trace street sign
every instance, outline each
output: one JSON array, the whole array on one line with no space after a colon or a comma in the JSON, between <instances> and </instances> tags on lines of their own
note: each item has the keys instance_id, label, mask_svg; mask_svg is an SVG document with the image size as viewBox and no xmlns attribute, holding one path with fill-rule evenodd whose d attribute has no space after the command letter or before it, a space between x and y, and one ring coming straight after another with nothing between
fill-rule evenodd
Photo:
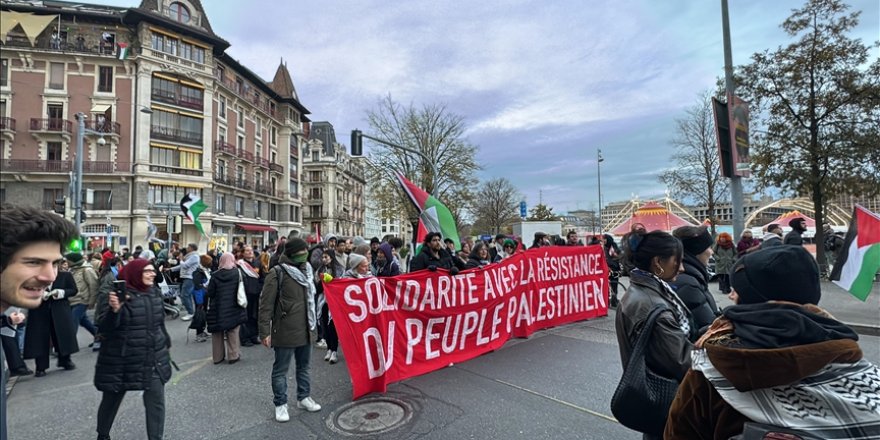
<instances>
[{"instance_id":1,"label":"street sign","mask_svg":"<svg viewBox=\"0 0 880 440\"><path fill-rule=\"evenodd\" d=\"M524 218L527 217L527 206L525 200L521 201L519 206L520 210L520 217Z\"/></svg>"}]
</instances>

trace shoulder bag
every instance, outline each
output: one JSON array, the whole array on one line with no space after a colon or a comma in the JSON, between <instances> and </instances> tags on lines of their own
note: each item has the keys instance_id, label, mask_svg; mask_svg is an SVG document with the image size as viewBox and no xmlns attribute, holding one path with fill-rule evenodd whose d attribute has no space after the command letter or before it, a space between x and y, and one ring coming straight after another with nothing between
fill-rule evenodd
<instances>
[{"instance_id":1,"label":"shoulder bag","mask_svg":"<svg viewBox=\"0 0 880 440\"><path fill-rule=\"evenodd\" d=\"M237 304L242 308L247 308L248 302L241 272L241 269L238 269L239 276L239 280L237 294Z\"/></svg>"},{"instance_id":2,"label":"shoulder bag","mask_svg":"<svg viewBox=\"0 0 880 440\"><path fill-rule=\"evenodd\" d=\"M649 370L646 365L645 350L650 340L654 326L660 314L668 308L664 305L656 305L647 318L631 354L620 381L613 395L611 402L611 410L616 419L625 426L639 432L656 435L662 435L671 404L676 394L679 385L678 381L657 375Z\"/></svg>"}]
</instances>

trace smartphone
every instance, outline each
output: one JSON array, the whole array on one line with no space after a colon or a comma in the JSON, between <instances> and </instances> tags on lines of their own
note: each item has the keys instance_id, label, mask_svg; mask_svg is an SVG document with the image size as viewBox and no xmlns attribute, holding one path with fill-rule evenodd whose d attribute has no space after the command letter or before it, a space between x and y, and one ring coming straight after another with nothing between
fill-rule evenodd
<instances>
[{"instance_id":1,"label":"smartphone","mask_svg":"<svg viewBox=\"0 0 880 440\"><path fill-rule=\"evenodd\" d=\"M125 288L126 284L124 280L113 281L113 291L117 296L117 297L121 302L125 296Z\"/></svg>"}]
</instances>

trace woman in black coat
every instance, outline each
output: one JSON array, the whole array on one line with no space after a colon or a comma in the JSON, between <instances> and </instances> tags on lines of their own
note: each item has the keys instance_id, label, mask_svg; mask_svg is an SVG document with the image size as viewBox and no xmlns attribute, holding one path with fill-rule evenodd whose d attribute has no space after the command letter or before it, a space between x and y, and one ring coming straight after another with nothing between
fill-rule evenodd
<instances>
[{"instance_id":1,"label":"woman in black coat","mask_svg":"<svg viewBox=\"0 0 880 440\"><path fill-rule=\"evenodd\" d=\"M111 291L107 297L108 305L98 318L99 332L103 338L95 369L94 385L103 393L97 416L98 439L110 440L109 434L121 403L127 391L142 390L146 417L147 438L151 440L163 438L165 414L164 384L171 378L170 356L169 351L171 344L164 322L165 317L162 297L155 285L156 268L149 260L135 259L120 272L119 277L125 284L125 292Z\"/></svg>"},{"instance_id":2,"label":"woman in black coat","mask_svg":"<svg viewBox=\"0 0 880 440\"><path fill-rule=\"evenodd\" d=\"M468 258L466 269L480 268L490 264L489 258L489 251L486 245L481 241L474 245L473 249Z\"/></svg>"},{"instance_id":3,"label":"woman in black coat","mask_svg":"<svg viewBox=\"0 0 880 440\"><path fill-rule=\"evenodd\" d=\"M247 321L246 309L238 305L237 300L238 286L243 277L236 264L234 254L227 252L221 256L219 268L212 276L207 288L208 307L206 317L209 331L212 335L212 354L214 364L218 364L227 359L230 364L236 363L240 358L239 326ZM226 340L226 348L224 351L224 335Z\"/></svg>"},{"instance_id":4,"label":"woman in black coat","mask_svg":"<svg viewBox=\"0 0 880 440\"><path fill-rule=\"evenodd\" d=\"M695 327L699 334L702 334L721 312L708 288L710 276L707 267L709 259L713 254L712 245L714 241L705 226L685 226L676 229L672 234L681 241L684 249L682 262L684 269L684 273L680 274L672 285L677 294L689 309L695 322Z\"/></svg>"},{"instance_id":5,"label":"woman in black coat","mask_svg":"<svg viewBox=\"0 0 880 440\"><path fill-rule=\"evenodd\" d=\"M50 363L50 340L58 355L58 367L67 370L72 370L76 368L70 358L71 354L79 351L72 314L68 299L77 294L77 287L71 272L59 270L57 277L49 289L43 296L44 300L38 308L30 311L28 315L28 324L25 334L24 359L35 359L36 367L35 377L45 376Z\"/></svg>"}]
</instances>

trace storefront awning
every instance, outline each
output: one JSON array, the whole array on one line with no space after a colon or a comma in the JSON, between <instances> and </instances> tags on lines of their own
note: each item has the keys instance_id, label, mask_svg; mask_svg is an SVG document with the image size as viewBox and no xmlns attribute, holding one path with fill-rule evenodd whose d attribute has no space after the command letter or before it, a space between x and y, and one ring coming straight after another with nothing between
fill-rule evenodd
<instances>
[{"instance_id":1,"label":"storefront awning","mask_svg":"<svg viewBox=\"0 0 880 440\"><path fill-rule=\"evenodd\" d=\"M240 229L245 231L256 232L277 232L277 229L264 225L248 224L240 223L236 223L235 226Z\"/></svg>"},{"instance_id":2,"label":"storefront awning","mask_svg":"<svg viewBox=\"0 0 880 440\"><path fill-rule=\"evenodd\" d=\"M111 107L110 105L102 104L96 104L91 108L90 112L93 113L106 113Z\"/></svg>"}]
</instances>

